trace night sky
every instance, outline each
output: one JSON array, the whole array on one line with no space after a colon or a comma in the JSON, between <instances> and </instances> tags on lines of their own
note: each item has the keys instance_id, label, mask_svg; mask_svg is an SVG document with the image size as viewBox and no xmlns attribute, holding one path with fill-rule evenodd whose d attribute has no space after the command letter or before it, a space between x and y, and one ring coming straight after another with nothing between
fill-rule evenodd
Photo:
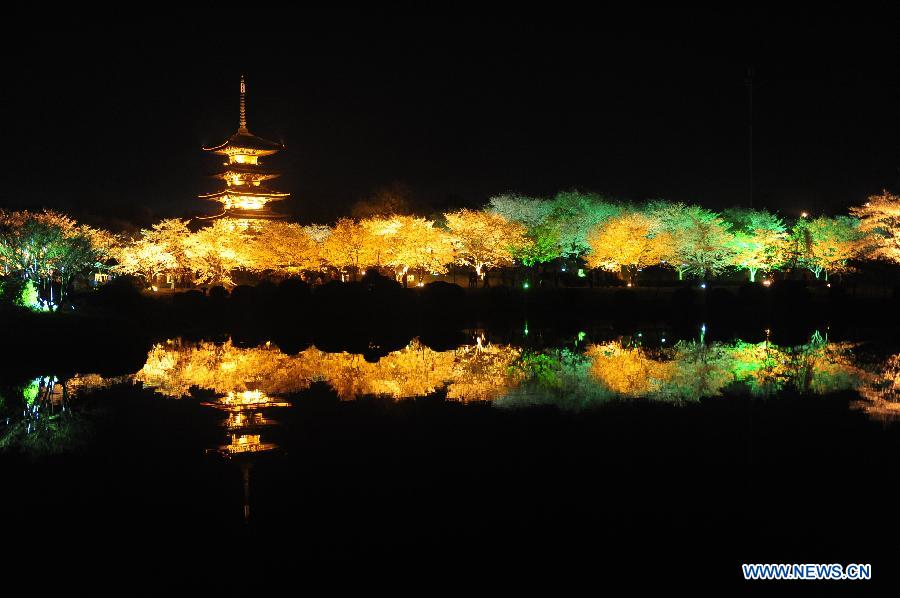
<instances>
[{"instance_id":1,"label":"night sky","mask_svg":"<svg viewBox=\"0 0 900 598\"><path fill-rule=\"evenodd\" d=\"M748 204L748 67L754 70L755 203L792 216L801 211L838 213L885 187L899 192L900 135L896 20L880 15L766 12L659 12L564 14L486 13L484 8L445 5L443 12L304 14L248 11L252 25L189 14L129 20L114 26L84 16L58 32L42 31L27 42L10 36L1 41L4 74L0 90L6 158L1 164L0 208L52 207L112 228L147 224L157 218L215 212L216 205L194 197L218 184L207 177L220 162L199 148L224 141L237 128L239 75L246 74L250 131L285 143L288 150L266 162L285 174L271 185L294 194L281 208L303 222L332 220L380 189L401 183L420 213L460 206L477 206L504 190L543 195L570 188L596 191L623 200L666 198L719 208Z\"/></svg>"}]
</instances>

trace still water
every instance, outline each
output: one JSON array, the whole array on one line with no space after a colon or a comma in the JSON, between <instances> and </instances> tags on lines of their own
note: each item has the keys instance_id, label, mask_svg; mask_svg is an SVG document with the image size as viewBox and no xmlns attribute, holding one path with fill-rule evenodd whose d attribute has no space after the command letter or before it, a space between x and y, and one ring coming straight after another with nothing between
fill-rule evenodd
<instances>
[{"instance_id":1,"label":"still water","mask_svg":"<svg viewBox=\"0 0 900 598\"><path fill-rule=\"evenodd\" d=\"M655 329L623 335L587 333L551 335L525 329L512 339L482 330L465 331L462 343L434 348L416 338L401 348L366 353L326 352L312 345L289 354L271 342L246 345L225 337L213 340L163 339L151 346L140 369L112 377L85 371L67 375L51 372L26 380L5 380L1 386L0 457L11 465L7 479L22 485L4 498L12 506L74 502L94 515L94 532L139 512L150 536L162 529L198 528L210 535L270 540L282 530L292 530L306 554L356 554L380 547L499 545L505 552L548 542L582 542L581 532L560 533L558 523L577 524L627 543L636 541L634 533L686 533L709 540L705 549L735 561L750 546L797 541L791 533L766 527L785 513L772 505L801 501L829 511L847 499L848 483L860 502L891 491L897 478L898 436L893 416L900 415L900 347L847 335L835 339L825 327L779 343L767 329L752 340L709 338L703 325L681 336ZM856 526L819 531L826 537L865 543ZM841 557L861 562L875 557L861 549ZM755 515L735 514L752 502Z\"/></svg>"},{"instance_id":2,"label":"still water","mask_svg":"<svg viewBox=\"0 0 900 598\"><path fill-rule=\"evenodd\" d=\"M785 393L819 396L848 390L858 395L848 407L864 411L872 418L888 420L900 413L900 353L883 353L873 357L862 342L829 340L828 333L816 330L802 344L780 345L766 338L759 341L706 341L704 325L695 338L676 340L659 333L637 333L601 342L591 342L584 333L541 348L490 342L483 331L469 332L471 343L447 350L435 350L414 338L407 346L375 358L344 352L324 352L313 346L289 355L270 342L254 346L239 346L230 339L217 341L170 339L152 345L142 368L128 375L107 377L85 372L62 379L50 374L29 380L17 388L6 387L6 423L2 446L12 448L30 435L57 434L58 448L41 441L32 443L50 449L65 450L66 419L78 417L77 397L111 386L122 392L147 389L161 400L198 400L201 405L221 411L229 442L219 448L227 454L268 450L276 446L262 440L269 410L288 408L315 384L324 384L341 402L377 397L400 401L432 396L463 403L487 403L498 409L515 409L546 405L572 411L596 408L615 400L632 400L681 404L708 398L746 395L773 398Z\"/></svg>"}]
</instances>

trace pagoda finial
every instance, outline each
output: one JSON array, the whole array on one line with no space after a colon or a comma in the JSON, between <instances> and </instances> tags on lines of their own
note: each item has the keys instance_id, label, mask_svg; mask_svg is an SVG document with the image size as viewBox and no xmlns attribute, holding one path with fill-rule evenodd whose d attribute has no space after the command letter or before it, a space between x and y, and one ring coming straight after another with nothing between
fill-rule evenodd
<instances>
[{"instance_id":1,"label":"pagoda finial","mask_svg":"<svg viewBox=\"0 0 900 598\"><path fill-rule=\"evenodd\" d=\"M246 114L245 99L246 87L244 77L242 73L240 84L240 114L239 129L246 131L247 127Z\"/></svg>"}]
</instances>

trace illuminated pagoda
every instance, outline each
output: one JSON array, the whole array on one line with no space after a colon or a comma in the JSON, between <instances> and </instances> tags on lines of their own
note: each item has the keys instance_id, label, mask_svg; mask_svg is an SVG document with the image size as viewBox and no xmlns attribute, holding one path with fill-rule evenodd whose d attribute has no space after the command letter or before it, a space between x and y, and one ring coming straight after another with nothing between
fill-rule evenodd
<instances>
[{"instance_id":1,"label":"illuminated pagoda","mask_svg":"<svg viewBox=\"0 0 900 598\"><path fill-rule=\"evenodd\" d=\"M200 195L199 198L220 202L224 211L214 217L229 217L241 220L273 219L284 217L271 209L271 203L286 198L289 194L270 189L263 184L280 175L263 167L259 159L276 153L284 148L282 144L264 139L249 132L247 125L245 96L246 87L243 75L240 82L240 106L239 127L236 133L220 145L203 149L208 152L226 156L228 161L224 163L224 170L213 176L224 181L225 188L213 193Z\"/></svg>"}]
</instances>

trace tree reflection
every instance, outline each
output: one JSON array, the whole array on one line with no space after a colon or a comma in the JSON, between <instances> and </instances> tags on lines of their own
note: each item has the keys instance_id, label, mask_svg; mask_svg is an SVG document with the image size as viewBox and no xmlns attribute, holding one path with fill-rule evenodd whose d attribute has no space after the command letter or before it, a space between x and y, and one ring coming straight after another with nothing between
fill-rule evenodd
<instances>
[{"instance_id":1,"label":"tree reflection","mask_svg":"<svg viewBox=\"0 0 900 598\"><path fill-rule=\"evenodd\" d=\"M854 407L862 410L874 419L885 421L900 417L900 352L869 366L865 383L858 389L861 400L854 403Z\"/></svg>"},{"instance_id":2,"label":"tree reflection","mask_svg":"<svg viewBox=\"0 0 900 598\"><path fill-rule=\"evenodd\" d=\"M460 402L491 402L501 409L550 404L566 410L581 410L615 399L661 401L679 404L707 397L744 393L766 398L787 391L810 396L855 389L861 398L855 405L874 417L885 418L900 414L900 353L864 362L853 343L833 342L816 331L805 344L782 346L766 340L759 342L706 342L703 336L671 345L645 346L640 335L580 346L583 335L573 344L540 349L491 343L480 333L469 344L439 352L416 340L372 363L359 354L321 351L313 346L295 355L287 355L270 343L243 348L231 342L169 340L153 345L142 368L129 377L107 378L94 374L77 374L63 380L51 375L38 377L18 386L0 389L0 448L25 447L38 452L61 450L73 444L83 428L70 406L73 396L130 380L172 399L202 394L205 405L224 411L225 443L215 450L227 456L271 451L277 445L264 439L269 409L288 407L287 396L307 390L314 383L326 383L342 401L374 396L400 400L437 394Z\"/></svg>"}]
</instances>

